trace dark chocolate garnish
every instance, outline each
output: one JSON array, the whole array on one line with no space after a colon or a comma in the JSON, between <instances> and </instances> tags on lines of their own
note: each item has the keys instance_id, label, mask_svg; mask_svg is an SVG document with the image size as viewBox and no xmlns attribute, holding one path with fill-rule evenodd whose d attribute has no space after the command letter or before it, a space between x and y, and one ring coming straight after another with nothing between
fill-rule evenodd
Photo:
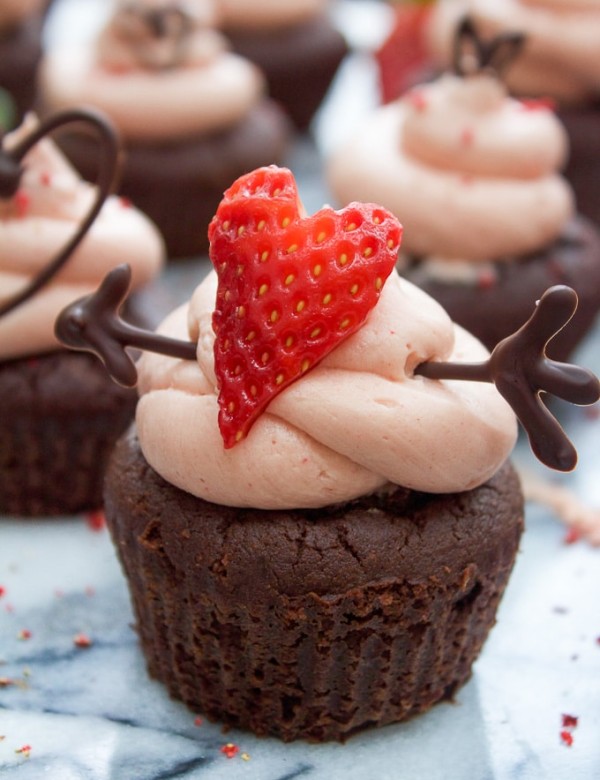
<instances>
[{"instance_id":1,"label":"dark chocolate garnish","mask_svg":"<svg viewBox=\"0 0 600 780\"><path fill-rule=\"evenodd\" d=\"M68 260L97 217L113 187L117 172L119 153L119 141L115 130L109 120L101 113L91 109L74 109L55 114L39 124L37 128L10 151L0 147L0 198L8 199L16 194L23 171L22 161L29 150L45 136L62 126L74 123L84 123L94 128L99 138L100 157L95 200L86 217L64 247L54 259L49 262L31 282L12 298L0 305L0 316L5 315L33 296L53 278Z\"/></svg>"},{"instance_id":2,"label":"dark chocolate garnish","mask_svg":"<svg viewBox=\"0 0 600 780\"><path fill-rule=\"evenodd\" d=\"M600 382L592 372L575 365L555 361L546 357L545 350L547 344L571 319L577 307L578 299L574 290L565 286L555 286L546 291L538 303L531 317L517 332L503 340L495 347L489 359L481 363L454 363L430 362L419 364L414 373L431 379L462 380L492 382L510 405L527 433L532 450L539 460L549 467L562 471L571 471L577 463L577 453L559 423L542 401L541 394L548 393L578 405L594 404L600 397Z\"/></svg>"},{"instance_id":3,"label":"dark chocolate garnish","mask_svg":"<svg viewBox=\"0 0 600 780\"><path fill-rule=\"evenodd\" d=\"M538 303L530 319L515 333L498 344L487 361L479 363L428 362L418 365L414 373L430 379L492 382L510 405L526 431L534 454L547 466L562 471L572 470L578 461L576 451L558 422L541 400L540 393L549 393L575 404L588 405L600 400L600 382L592 372L578 366L550 360L545 354L546 345L571 319L577 307L577 294L568 286L555 286L546 291ZM118 312L127 295L132 272L128 265L120 265L108 274L96 292L73 303L62 311L56 323L55 334L65 346L94 353L102 360L113 379L126 386L134 386L137 380L137 372L133 361L125 351L126 345L186 360L196 359L197 345L193 342L173 339L129 325L119 317Z\"/></svg>"},{"instance_id":4,"label":"dark chocolate garnish","mask_svg":"<svg viewBox=\"0 0 600 780\"><path fill-rule=\"evenodd\" d=\"M487 40L480 35L471 17L465 15L460 22L456 30L453 43L453 69L456 74L464 77L490 70L499 76L518 55L525 44L525 34L518 32L503 32Z\"/></svg>"},{"instance_id":5,"label":"dark chocolate garnish","mask_svg":"<svg viewBox=\"0 0 600 780\"><path fill-rule=\"evenodd\" d=\"M134 362L125 350L126 345L186 360L195 360L197 344L166 337L128 324L119 315L119 311L127 295L131 280L131 269L129 265L121 264L107 274L97 291L74 302L63 310L56 321L55 334L64 345L74 349L92 352L102 360L112 378L121 385L132 387L137 383L137 373Z\"/></svg>"}]
</instances>

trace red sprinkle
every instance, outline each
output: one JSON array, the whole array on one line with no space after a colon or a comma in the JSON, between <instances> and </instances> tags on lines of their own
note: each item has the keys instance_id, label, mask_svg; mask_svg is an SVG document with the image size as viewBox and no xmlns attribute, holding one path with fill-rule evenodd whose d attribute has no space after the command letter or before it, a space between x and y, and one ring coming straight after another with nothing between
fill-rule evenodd
<instances>
[{"instance_id":1,"label":"red sprinkle","mask_svg":"<svg viewBox=\"0 0 600 780\"><path fill-rule=\"evenodd\" d=\"M582 535L578 529L574 528L570 528L565 535L563 541L564 545L569 545L573 544L577 542L581 539Z\"/></svg>"},{"instance_id":2,"label":"red sprinkle","mask_svg":"<svg viewBox=\"0 0 600 780\"><path fill-rule=\"evenodd\" d=\"M464 146L471 146L473 143L475 138L474 131L470 128L467 127L462 130L460 137L460 143Z\"/></svg>"},{"instance_id":3,"label":"red sprinkle","mask_svg":"<svg viewBox=\"0 0 600 780\"><path fill-rule=\"evenodd\" d=\"M194 723L195 726L201 726L203 722L203 719L199 716L195 718Z\"/></svg>"},{"instance_id":4,"label":"red sprinkle","mask_svg":"<svg viewBox=\"0 0 600 780\"><path fill-rule=\"evenodd\" d=\"M20 640L28 640L31 638L32 634L30 630L28 629L23 629L17 634L17 638Z\"/></svg>"},{"instance_id":5,"label":"red sprinkle","mask_svg":"<svg viewBox=\"0 0 600 780\"><path fill-rule=\"evenodd\" d=\"M119 200L121 207L126 208L131 208L132 206L132 201L128 198L121 196Z\"/></svg>"},{"instance_id":6,"label":"red sprinkle","mask_svg":"<svg viewBox=\"0 0 600 780\"><path fill-rule=\"evenodd\" d=\"M562 730L560 733L561 740L566 746L571 747L573 743L573 737L570 731L566 730Z\"/></svg>"},{"instance_id":7,"label":"red sprinkle","mask_svg":"<svg viewBox=\"0 0 600 780\"><path fill-rule=\"evenodd\" d=\"M49 173L47 172L42 172L40 175L40 182L45 186L50 186L51 182L51 177Z\"/></svg>"},{"instance_id":8,"label":"red sprinkle","mask_svg":"<svg viewBox=\"0 0 600 780\"><path fill-rule=\"evenodd\" d=\"M233 743L227 743L220 748L220 749L223 754L229 759L233 758L239 751L239 747Z\"/></svg>"},{"instance_id":9,"label":"red sprinkle","mask_svg":"<svg viewBox=\"0 0 600 780\"><path fill-rule=\"evenodd\" d=\"M106 524L104 513L100 510L96 511L90 512L86 514L86 521L89 528L93 531L98 532L104 529Z\"/></svg>"},{"instance_id":10,"label":"red sprinkle","mask_svg":"<svg viewBox=\"0 0 600 780\"><path fill-rule=\"evenodd\" d=\"M578 716L574 716L569 714L562 714L562 724L563 728L573 728L577 727L578 723Z\"/></svg>"},{"instance_id":11,"label":"red sprinkle","mask_svg":"<svg viewBox=\"0 0 600 780\"><path fill-rule=\"evenodd\" d=\"M0 598L1 598L5 595L6 591L6 589L2 586L0 586Z\"/></svg>"},{"instance_id":12,"label":"red sprinkle","mask_svg":"<svg viewBox=\"0 0 600 780\"><path fill-rule=\"evenodd\" d=\"M520 100L521 105L524 109L529 111L546 110L556 111L556 102L552 98L546 97L547 98L527 99Z\"/></svg>"},{"instance_id":13,"label":"red sprinkle","mask_svg":"<svg viewBox=\"0 0 600 780\"><path fill-rule=\"evenodd\" d=\"M91 638L87 635L83 633L78 633L73 638L73 643L76 647L81 648L88 648L92 646L92 642Z\"/></svg>"},{"instance_id":14,"label":"red sprinkle","mask_svg":"<svg viewBox=\"0 0 600 780\"><path fill-rule=\"evenodd\" d=\"M25 217L29 208L30 204L30 198L28 194L22 190L18 190L14 197L17 214L19 218Z\"/></svg>"},{"instance_id":15,"label":"red sprinkle","mask_svg":"<svg viewBox=\"0 0 600 780\"><path fill-rule=\"evenodd\" d=\"M478 273L477 278L477 285L479 289L490 289L495 285L496 279L494 272L491 270L483 270Z\"/></svg>"},{"instance_id":16,"label":"red sprinkle","mask_svg":"<svg viewBox=\"0 0 600 780\"><path fill-rule=\"evenodd\" d=\"M407 99L411 104L417 111L424 111L427 107L428 103L426 98L424 94L421 90L416 89L412 89L407 95Z\"/></svg>"}]
</instances>

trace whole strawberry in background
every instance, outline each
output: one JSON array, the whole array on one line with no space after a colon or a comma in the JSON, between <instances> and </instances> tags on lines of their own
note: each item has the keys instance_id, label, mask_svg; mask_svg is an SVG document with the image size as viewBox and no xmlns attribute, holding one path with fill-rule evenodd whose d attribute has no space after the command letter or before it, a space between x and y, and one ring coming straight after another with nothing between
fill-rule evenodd
<instances>
[{"instance_id":1,"label":"whole strawberry in background","mask_svg":"<svg viewBox=\"0 0 600 780\"><path fill-rule=\"evenodd\" d=\"M216 334L215 369L219 384L219 425L227 448L244 438L252 424L273 397L318 362L364 323L397 259L403 228L389 211L375 205L354 203L339 211L326 207L310 217L305 216L291 170L270 166L243 176L227 191L209 228L210 255L219 279L213 326Z\"/></svg>"}]
</instances>

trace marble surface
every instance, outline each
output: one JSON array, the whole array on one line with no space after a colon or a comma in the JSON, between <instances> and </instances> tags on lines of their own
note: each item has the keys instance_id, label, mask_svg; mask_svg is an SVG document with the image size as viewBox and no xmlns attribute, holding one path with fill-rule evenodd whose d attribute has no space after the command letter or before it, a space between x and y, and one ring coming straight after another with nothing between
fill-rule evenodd
<instances>
[{"instance_id":1,"label":"marble surface","mask_svg":"<svg viewBox=\"0 0 600 780\"><path fill-rule=\"evenodd\" d=\"M567 544L565 529L547 508L529 504L522 547L498 619L468 684L458 692L455 702L442 704L410 722L360 734L344 745L285 744L236 731L226 732L168 697L161 685L149 679L137 642L127 589L106 530L88 516L30 521L0 518L0 776L5 780L164 780L171 778L214 780L289 780L293 778L363 780L593 780L600 777L600 550L582 541ZM586 503L600 508L600 409L560 409L561 417L581 453L580 467L573 474L548 478L571 489ZM147 305L161 313L180 301L207 270L207 260L171 266L166 284L155 285L148 293ZM301 192L310 212L326 199L316 149L306 138L295 145L288 164L299 174ZM322 148L335 142L336 93L316 125ZM580 353L580 361L600 372L600 326ZM361 51L345 65L345 79L359 75L365 88L370 82ZM520 466L538 471L522 440L515 455ZM361 4L353 0L344 6L360 23ZM578 717L577 726L562 727L565 714ZM229 742L239 749L230 759L222 750ZM364 94L352 110L359 114L365 107Z\"/></svg>"}]
</instances>

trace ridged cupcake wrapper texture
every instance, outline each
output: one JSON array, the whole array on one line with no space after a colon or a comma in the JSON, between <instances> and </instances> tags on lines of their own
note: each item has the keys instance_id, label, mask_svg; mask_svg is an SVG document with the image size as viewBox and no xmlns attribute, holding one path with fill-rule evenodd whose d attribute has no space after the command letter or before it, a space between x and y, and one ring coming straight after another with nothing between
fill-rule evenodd
<instances>
[{"instance_id":1,"label":"ridged cupcake wrapper texture","mask_svg":"<svg viewBox=\"0 0 600 780\"><path fill-rule=\"evenodd\" d=\"M175 567L166 552L159 523L150 519L142 533L107 500L107 521L115 540L130 587L138 631L150 674L164 684L171 695L208 718L250 730L259 735L274 735L285 741L304 738L311 741L342 740L363 728L400 721L430 708L436 702L449 698L469 678L473 664L495 620L496 610L510 574L518 540L510 549L503 538L493 556L495 560L489 574L473 563L461 569L452 582L432 575L419 580L387 579L323 598L314 593L290 597L274 593L268 604L255 604L251 598L232 607L218 593L198 592L191 577Z\"/></svg>"}]
</instances>

